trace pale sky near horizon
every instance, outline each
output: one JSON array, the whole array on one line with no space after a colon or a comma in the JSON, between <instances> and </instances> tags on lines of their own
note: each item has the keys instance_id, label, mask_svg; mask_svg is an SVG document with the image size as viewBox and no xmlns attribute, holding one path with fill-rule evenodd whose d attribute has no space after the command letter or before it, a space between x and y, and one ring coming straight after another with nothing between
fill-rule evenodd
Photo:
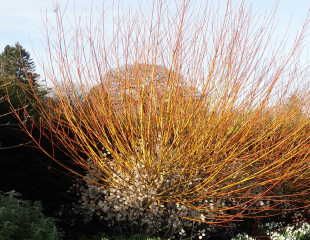
<instances>
[{"instance_id":1,"label":"pale sky near horizon","mask_svg":"<svg viewBox=\"0 0 310 240\"><path fill-rule=\"evenodd\" d=\"M9 44L11 45L19 41L30 53L36 62L38 55L42 54L43 49L42 45L44 41L44 30L43 19L45 14L52 17L56 2L62 7L68 6L65 14L83 14L89 10L91 5L102 4L104 0L29 0L0 0L0 8L1 12L0 17L0 51L2 51L5 45ZM277 1L279 5L277 13L279 26L284 27L290 23L290 29L297 31L302 24L310 8L310 0L280 0L276 1L272 0L245 0L246 3L250 3L255 11L262 14L274 7ZM126 3L136 8L139 4L140 0L120 0L121 3Z\"/></svg>"}]
</instances>

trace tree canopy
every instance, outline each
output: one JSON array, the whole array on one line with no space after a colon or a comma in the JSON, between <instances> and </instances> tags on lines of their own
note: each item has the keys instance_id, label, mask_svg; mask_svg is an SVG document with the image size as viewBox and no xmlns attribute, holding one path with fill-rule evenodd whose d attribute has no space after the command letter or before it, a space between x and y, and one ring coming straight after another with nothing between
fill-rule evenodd
<instances>
[{"instance_id":1,"label":"tree canopy","mask_svg":"<svg viewBox=\"0 0 310 240\"><path fill-rule=\"evenodd\" d=\"M34 112L34 104L33 93L39 96L44 96L47 92L41 88L38 83L39 76L36 72L34 62L29 53L18 42L13 46L9 45L8 44L0 55L0 123L15 122L15 119L11 112L12 107L18 110L22 108L26 110L32 115Z\"/></svg>"}]
</instances>

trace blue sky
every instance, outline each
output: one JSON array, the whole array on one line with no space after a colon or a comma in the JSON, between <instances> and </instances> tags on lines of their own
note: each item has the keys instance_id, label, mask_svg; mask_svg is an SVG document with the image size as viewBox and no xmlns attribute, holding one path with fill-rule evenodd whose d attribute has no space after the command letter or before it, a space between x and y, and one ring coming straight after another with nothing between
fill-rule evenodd
<instances>
[{"instance_id":1,"label":"blue sky","mask_svg":"<svg viewBox=\"0 0 310 240\"><path fill-rule=\"evenodd\" d=\"M1 11L0 18L0 49L2 50L6 44L13 44L18 41L30 52L35 61L43 53L44 33L44 28L43 19L46 13L51 19L57 2L63 8L67 6L66 15L73 15L74 13L77 15L84 14L89 11L91 5L97 6L110 0L61 0L57 1L53 0L0 0L0 7ZM293 33L300 27L304 20L310 7L310 0L279 0L279 6L277 14L279 28L285 28L288 24ZM275 5L276 1L270 0L246 0L244 1L251 4L255 13L262 14L267 11L272 9ZM121 4L129 3L133 7L138 7L141 1L137 0L120 0Z\"/></svg>"}]
</instances>

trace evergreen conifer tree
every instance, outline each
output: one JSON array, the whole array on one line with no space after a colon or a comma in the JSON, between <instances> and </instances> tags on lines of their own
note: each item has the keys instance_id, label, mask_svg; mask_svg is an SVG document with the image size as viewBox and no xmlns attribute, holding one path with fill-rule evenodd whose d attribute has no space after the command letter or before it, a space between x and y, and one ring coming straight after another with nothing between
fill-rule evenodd
<instances>
[{"instance_id":1,"label":"evergreen conifer tree","mask_svg":"<svg viewBox=\"0 0 310 240\"><path fill-rule=\"evenodd\" d=\"M39 75L35 71L35 64L29 53L18 43L13 46L7 45L0 55L0 123L7 123L16 121L13 115L10 114L12 107L16 109L25 109L30 114L34 114L34 100L31 94L34 92L43 97L47 92L41 88L38 83Z\"/></svg>"}]
</instances>

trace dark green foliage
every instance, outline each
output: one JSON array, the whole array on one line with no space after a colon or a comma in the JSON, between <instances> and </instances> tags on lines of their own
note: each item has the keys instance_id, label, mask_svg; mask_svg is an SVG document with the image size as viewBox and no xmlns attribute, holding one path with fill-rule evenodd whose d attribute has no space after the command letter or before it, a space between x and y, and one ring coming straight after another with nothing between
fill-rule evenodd
<instances>
[{"instance_id":1,"label":"dark green foliage","mask_svg":"<svg viewBox=\"0 0 310 240\"><path fill-rule=\"evenodd\" d=\"M88 236L82 236L77 240L165 240L161 238L152 237L149 237L141 235L123 236L107 236L104 234L96 234L98 235Z\"/></svg>"},{"instance_id":2,"label":"dark green foliage","mask_svg":"<svg viewBox=\"0 0 310 240\"><path fill-rule=\"evenodd\" d=\"M52 219L44 216L41 210L41 207L39 203L34 203L17 199L14 192L11 192L6 194L0 194L0 240L54 240L59 239L57 231L54 223Z\"/></svg>"},{"instance_id":3,"label":"dark green foliage","mask_svg":"<svg viewBox=\"0 0 310 240\"><path fill-rule=\"evenodd\" d=\"M111 240L159 240L162 238L150 237L139 235L132 235L134 236L126 237L122 237L122 236L111 238Z\"/></svg>"},{"instance_id":4,"label":"dark green foliage","mask_svg":"<svg viewBox=\"0 0 310 240\"><path fill-rule=\"evenodd\" d=\"M74 198L67 191L71 185L72 177L53 161L52 161L43 153L38 149L29 144L22 144L30 142L25 133L19 129L18 125L14 128L11 126L0 126L0 191L6 192L13 189L22 194L23 198L33 201L40 201L45 214L51 217L58 218L57 226L62 232L71 233L73 226L70 224L75 218L67 213ZM70 164L70 159L61 152L54 150L55 157L62 159ZM46 151L52 152L52 147L47 140L42 137L41 140ZM38 129L34 129L37 139L40 133ZM59 217L59 212L61 209L65 215ZM73 231L74 232L81 229L81 226L77 226ZM76 240L76 238L70 238L66 236L66 239Z\"/></svg>"},{"instance_id":5,"label":"dark green foliage","mask_svg":"<svg viewBox=\"0 0 310 240\"><path fill-rule=\"evenodd\" d=\"M310 232L308 233L307 233L299 238L299 240L310 240Z\"/></svg>"},{"instance_id":6,"label":"dark green foliage","mask_svg":"<svg viewBox=\"0 0 310 240\"><path fill-rule=\"evenodd\" d=\"M35 73L35 65L28 52L17 42L14 46L7 45L4 50L0 55L0 123L6 123L17 122L12 114L7 114L11 112L11 106L18 110L22 108L27 111L29 115L34 115L35 111L33 92L39 97L43 97L47 92L38 85L39 74Z\"/></svg>"},{"instance_id":7,"label":"dark green foliage","mask_svg":"<svg viewBox=\"0 0 310 240\"><path fill-rule=\"evenodd\" d=\"M32 74L33 80L34 78L35 81L38 76L35 72L35 65L28 52L18 43L17 43L13 46L7 45L4 49L3 53L0 55L1 65L1 74L5 76L15 76L17 80L18 80L25 83L27 82L28 74Z\"/></svg>"}]
</instances>

